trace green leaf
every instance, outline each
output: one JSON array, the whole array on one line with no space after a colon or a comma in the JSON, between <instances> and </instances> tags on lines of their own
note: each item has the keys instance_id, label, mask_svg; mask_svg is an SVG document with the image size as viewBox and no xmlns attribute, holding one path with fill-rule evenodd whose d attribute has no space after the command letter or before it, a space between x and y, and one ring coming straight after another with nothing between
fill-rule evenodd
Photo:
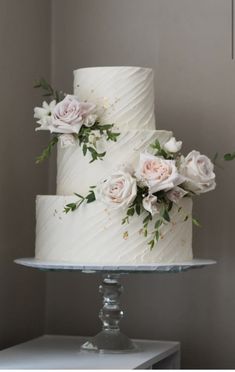
<instances>
[{"instance_id":1,"label":"green leaf","mask_svg":"<svg viewBox=\"0 0 235 372\"><path fill-rule=\"evenodd\" d=\"M115 125L113 124L106 124L102 125L98 124L96 129L104 130L105 131L110 129Z\"/></svg>"},{"instance_id":2,"label":"green leaf","mask_svg":"<svg viewBox=\"0 0 235 372\"><path fill-rule=\"evenodd\" d=\"M160 220L157 220L154 227L156 228L154 229L157 229L162 225L163 221L159 219Z\"/></svg>"},{"instance_id":3,"label":"green leaf","mask_svg":"<svg viewBox=\"0 0 235 372\"><path fill-rule=\"evenodd\" d=\"M147 243L150 247L150 251L151 250L153 249L155 242L154 244L154 240L152 240Z\"/></svg>"},{"instance_id":4,"label":"green leaf","mask_svg":"<svg viewBox=\"0 0 235 372\"><path fill-rule=\"evenodd\" d=\"M159 151L161 150L161 146L159 141L157 140L155 140L154 144L151 144L150 147Z\"/></svg>"},{"instance_id":5,"label":"green leaf","mask_svg":"<svg viewBox=\"0 0 235 372\"><path fill-rule=\"evenodd\" d=\"M195 218L192 218L192 221L195 226L200 227L201 227L201 225L199 221Z\"/></svg>"},{"instance_id":6,"label":"green leaf","mask_svg":"<svg viewBox=\"0 0 235 372\"><path fill-rule=\"evenodd\" d=\"M81 195L77 193L74 193L76 196L82 199L83 199L85 198Z\"/></svg>"},{"instance_id":7,"label":"green leaf","mask_svg":"<svg viewBox=\"0 0 235 372\"><path fill-rule=\"evenodd\" d=\"M140 215L141 212L141 208L140 204L136 204L135 208L136 210L137 215Z\"/></svg>"},{"instance_id":8,"label":"green leaf","mask_svg":"<svg viewBox=\"0 0 235 372\"><path fill-rule=\"evenodd\" d=\"M144 218L143 222L144 224L150 221L151 219L152 221L152 217L150 213Z\"/></svg>"},{"instance_id":9,"label":"green leaf","mask_svg":"<svg viewBox=\"0 0 235 372\"><path fill-rule=\"evenodd\" d=\"M72 211L76 210L77 206L77 204L75 203L70 203L66 205L67 208Z\"/></svg>"},{"instance_id":10,"label":"green leaf","mask_svg":"<svg viewBox=\"0 0 235 372\"><path fill-rule=\"evenodd\" d=\"M87 152L87 146L85 143L82 148L83 154L85 156Z\"/></svg>"},{"instance_id":11,"label":"green leaf","mask_svg":"<svg viewBox=\"0 0 235 372\"><path fill-rule=\"evenodd\" d=\"M107 140L110 140L116 142L118 137L120 134L121 133L115 132L113 132L109 130L107 130Z\"/></svg>"},{"instance_id":12,"label":"green leaf","mask_svg":"<svg viewBox=\"0 0 235 372\"><path fill-rule=\"evenodd\" d=\"M156 230L155 233L155 238L157 242L160 238L160 234L158 230Z\"/></svg>"},{"instance_id":13,"label":"green leaf","mask_svg":"<svg viewBox=\"0 0 235 372\"><path fill-rule=\"evenodd\" d=\"M235 152L231 153L228 153L224 155L224 160L229 161L234 160L235 158Z\"/></svg>"},{"instance_id":14,"label":"green leaf","mask_svg":"<svg viewBox=\"0 0 235 372\"><path fill-rule=\"evenodd\" d=\"M170 217L168 212L165 208L165 211L163 215L163 218L168 222L170 222Z\"/></svg>"},{"instance_id":15,"label":"green leaf","mask_svg":"<svg viewBox=\"0 0 235 372\"><path fill-rule=\"evenodd\" d=\"M122 224L122 225L126 223L129 223L129 218L127 215L124 219L123 217Z\"/></svg>"},{"instance_id":16,"label":"green leaf","mask_svg":"<svg viewBox=\"0 0 235 372\"><path fill-rule=\"evenodd\" d=\"M96 199L94 191L91 190L88 195L87 195L85 199L87 200L87 203L90 203L95 201Z\"/></svg>"},{"instance_id":17,"label":"green leaf","mask_svg":"<svg viewBox=\"0 0 235 372\"><path fill-rule=\"evenodd\" d=\"M102 152L104 153L97 153L97 156L102 160L104 159L102 159L106 154L106 152Z\"/></svg>"},{"instance_id":18,"label":"green leaf","mask_svg":"<svg viewBox=\"0 0 235 372\"><path fill-rule=\"evenodd\" d=\"M135 210L133 206L131 209L130 207L127 211L127 216L133 216L135 212Z\"/></svg>"}]
</instances>

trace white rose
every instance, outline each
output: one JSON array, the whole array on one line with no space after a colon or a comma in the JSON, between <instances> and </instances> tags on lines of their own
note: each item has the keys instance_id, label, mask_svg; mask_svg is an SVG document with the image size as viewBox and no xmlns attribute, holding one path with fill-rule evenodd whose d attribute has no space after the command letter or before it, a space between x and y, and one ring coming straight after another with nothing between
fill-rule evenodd
<instances>
[{"instance_id":1,"label":"white rose","mask_svg":"<svg viewBox=\"0 0 235 372\"><path fill-rule=\"evenodd\" d=\"M34 110L34 118L38 119L37 122L37 123L41 125L40 127L36 128L36 132L38 130L50 130L51 120L51 115L53 110L56 105L56 101L54 100L48 104L45 100L42 104L42 107L35 107Z\"/></svg>"},{"instance_id":2,"label":"white rose","mask_svg":"<svg viewBox=\"0 0 235 372\"><path fill-rule=\"evenodd\" d=\"M101 181L98 185L95 191L96 195L96 199L102 201L108 206L114 209L121 208L127 208L134 200L137 194L137 188L136 181L130 174L123 171L117 171L111 175L106 179Z\"/></svg>"},{"instance_id":3,"label":"white rose","mask_svg":"<svg viewBox=\"0 0 235 372\"><path fill-rule=\"evenodd\" d=\"M90 114L84 119L84 123L83 123L86 127L90 127L94 125L97 119L97 115L95 114Z\"/></svg>"},{"instance_id":4,"label":"white rose","mask_svg":"<svg viewBox=\"0 0 235 372\"><path fill-rule=\"evenodd\" d=\"M163 148L167 151L171 153L175 153L181 150L182 146L182 141L176 141L175 137L171 137L170 140L169 140L164 144Z\"/></svg>"},{"instance_id":5,"label":"white rose","mask_svg":"<svg viewBox=\"0 0 235 372\"><path fill-rule=\"evenodd\" d=\"M184 197L184 196L189 193L182 188L178 186L175 187L167 192L167 196L169 200L175 203L178 203L180 199Z\"/></svg>"},{"instance_id":6,"label":"white rose","mask_svg":"<svg viewBox=\"0 0 235 372\"><path fill-rule=\"evenodd\" d=\"M159 212L157 204L157 197L153 195L149 194L148 196L144 198L142 202L143 204L144 209L149 212L150 212L152 216L153 216Z\"/></svg>"},{"instance_id":7,"label":"white rose","mask_svg":"<svg viewBox=\"0 0 235 372\"><path fill-rule=\"evenodd\" d=\"M152 194L161 190L168 190L178 185L184 181L184 178L179 174L175 164L175 160L166 160L160 157L156 156L146 153L141 153L139 162L138 166L136 170L136 174L137 179L142 186L146 186L149 188L149 192Z\"/></svg>"},{"instance_id":8,"label":"white rose","mask_svg":"<svg viewBox=\"0 0 235 372\"><path fill-rule=\"evenodd\" d=\"M63 134L58 138L60 139L61 147L64 148L71 146L74 146L76 143L76 141L73 135L71 134Z\"/></svg>"},{"instance_id":9,"label":"white rose","mask_svg":"<svg viewBox=\"0 0 235 372\"><path fill-rule=\"evenodd\" d=\"M211 190L215 189L216 184L215 179L214 166L210 159L206 156L200 154L200 152L193 150L188 154L186 158L181 158L180 170L181 174L186 178L184 185L186 189L195 193L195 194L199 194L207 192Z\"/></svg>"},{"instance_id":10,"label":"white rose","mask_svg":"<svg viewBox=\"0 0 235 372\"><path fill-rule=\"evenodd\" d=\"M84 121L87 117L89 115L94 111L95 105L91 103L85 102L80 102L76 96L71 95L67 95L63 100L56 105L52 113L52 127L51 132L58 133L77 133L80 131L81 127L84 123Z\"/></svg>"}]
</instances>

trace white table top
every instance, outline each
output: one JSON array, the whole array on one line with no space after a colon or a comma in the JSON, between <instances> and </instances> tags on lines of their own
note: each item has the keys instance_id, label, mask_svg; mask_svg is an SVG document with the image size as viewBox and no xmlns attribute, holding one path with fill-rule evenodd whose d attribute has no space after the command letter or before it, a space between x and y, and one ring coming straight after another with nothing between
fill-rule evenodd
<instances>
[{"instance_id":1,"label":"white table top","mask_svg":"<svg viewBox=\"0 0 235 372\"><path fill-rule=\"evenodd\" d=\"M134 340L138 347L137 351L129 353L117 354L102 354L94 352L82 351L79 350L80 345L84 343L88 338L76 336L65 336L45 335L43 336L7 349L0 351L0 369L144 369L179 351L180 347L179 342L139 340Z\"/></svg>"}]
</instances>

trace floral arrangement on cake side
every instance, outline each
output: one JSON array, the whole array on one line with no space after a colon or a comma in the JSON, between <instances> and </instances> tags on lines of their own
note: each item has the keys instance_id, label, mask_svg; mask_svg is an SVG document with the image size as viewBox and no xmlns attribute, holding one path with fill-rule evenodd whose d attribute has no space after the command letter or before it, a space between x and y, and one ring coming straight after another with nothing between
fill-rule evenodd
<instances>
[{"instance_id":1,"label":"floral arrangement on cake side","mask_svg":"<svg viewBox=\"0 0 235 372\"><path fill-rule=\"evenodd\" d=\"M34 107L34 117L40 126L36 128L36 131L43 130L47 130L54 135L53 136L46 149L44 149L41 155L36 158L36 163L40 163L50 155L54 146L60 141L62 147L66 147L75 145L78 142L82 149L84 156L89 152L91 156L91 162L99 159L102 160L107 152L98 152L96 144L102 136L108 141L112 141L116 142L120 133L113 131L114 124L101 124L99 118L98 109L94 103L85 101L81 101L74 95L67 95L60 91L54 90L50 84L44 79L42 78L34 84L34 88L42 88L44 92L43 97L50 97L54 100L50 102L43 101L42 107Z\"/></svg>"},{"instance_id":2,"label":"floral arrangement on cake side","mask_svg":"<svg viewBox=\"0 0 235 372\"><path fill-rule=\"evenodd\" d=\"M182 141L176 141L175 137L171 137L165 144L161 144L157 139L145 152L140 153L138 163L134 165L128 164L115 171L102 180L95 186L91 186L88 195L84 196L74 193L79 198L76 202L67 204L64 209L65 214L75 210L83 203L90 203L97 200L105 204L109 209L122 210L124 214L121 223L128 224L131 217L137 215L143 219L143 226L142 233L148 239L147 243L151 250L161 237L160 231L162 226L171 221L170 212L174 204L180 210L179 201L185 197L192 197L213 190L216 186L214 169L214 165L208 157L195 150L191 151L186 157L181 154ZM195 225L200 226L199 222L194 217L192 220ZM186 215L183 220L185 221L190 217Z\"/></svg>"}]
</instances>

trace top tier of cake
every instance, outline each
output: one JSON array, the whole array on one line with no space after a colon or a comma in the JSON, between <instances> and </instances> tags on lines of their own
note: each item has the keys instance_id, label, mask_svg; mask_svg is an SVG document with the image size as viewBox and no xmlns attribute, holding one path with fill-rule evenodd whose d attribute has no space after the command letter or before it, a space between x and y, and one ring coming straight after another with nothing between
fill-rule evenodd
<instances>
[{"instance_id":1,"label":"top tier of cake","mask_svg":"<svg viewBox=\"0 0 235 372\"><path fill-rule=\"evenodd\" d=\"M98 160L93 163L89 163L91 159L89 155L84 156L79 144L68 148L63 148L58 143L57 168L57 195L71 195L75 192L85 194L88 192L90 186L96 185L99 180L108 175L113 170L127 162L135 163L138 159L139 153L146 150L150 144L157 139L161 142L165 142L172 136L171 132L159 131L155 131L154 102L153 73L152 69L137 67L96 67L94 68L84 68L74 71L74 93L80 100L95 103L99 119L101 124L114 124L120 134L116 143L109 141L100 140L97 144L99 152L107 152L103 161Z\"/></svg>"},{"instance_id":2,"label":"top tier of cake","mask_svg":"<svg viewBox=\"0 0 235 372\"><path fill-rule=\"evenodd\" d=\"M89 101L95 103L99 111L99 117L102 124L114 124L118 126L120 130L126 130L155 129L154 104L153 70L148 68L134 67L95 67L93 68L82 68L74 71L74 94L82 101Z\"/></svg>"}]
</instances>

